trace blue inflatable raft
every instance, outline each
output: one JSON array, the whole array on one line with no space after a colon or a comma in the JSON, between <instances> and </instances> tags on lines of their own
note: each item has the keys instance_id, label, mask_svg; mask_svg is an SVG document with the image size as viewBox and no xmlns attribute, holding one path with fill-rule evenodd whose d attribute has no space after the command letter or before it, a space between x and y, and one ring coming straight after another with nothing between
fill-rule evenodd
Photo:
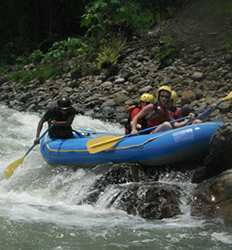
<instances>
[{"instance_id":1,"label":"blue inflatable raft","mask_svg":"<svg viewBox=\"0 0 232 250\"><path fill-rule=\"evenodd\" d=\"M222 124L221 122L206 122L199 124L191 125L180 128L154 134L128 136L116 141L114 145L106 150L95 153L90 152L87 146L89 142L93 141L97 138L101 141L104 135L97 133L90 133L82 138L75 134L75 138L65 140L61 139L51 140L47 134L41 141L40 146L41 154L48 163L54 165L70 165L80 167L88 167L104 163L140 163L147 166L154 166L178 162L206 155L209 149L210 140L217 130ZM115 134L111 136L114 138Z\"/></svg>"}]
</instances>

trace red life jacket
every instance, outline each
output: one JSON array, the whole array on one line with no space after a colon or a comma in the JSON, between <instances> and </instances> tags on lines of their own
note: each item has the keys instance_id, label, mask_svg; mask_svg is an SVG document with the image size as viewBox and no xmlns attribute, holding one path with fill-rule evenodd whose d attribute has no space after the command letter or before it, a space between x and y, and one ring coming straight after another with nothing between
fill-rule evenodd
<instances>
[{"instance_id":1,"label":"red life jacket","mask_svg":"<svg viewBox=\"0 0 232 250\"><path fill-rule=\"evenodd\" d=\"M170 112L171 115L173 119L176 119L174 120L181 118L183 115L182 108L178 107L173 107Z\"/></svg>"},{"instance_id":2,"label":"red life jacket","mask_svg":"<svg viewBox=\"0 0 232 250\"><path fill-rule=\"evenodd\" d=\"M131 133L132 128L131 127L131 122L136 115L141 111L141 107L138 105L135 106L135 105L130 108L129 109L129 114L127 122L125 125L125 134L127 134ZM146 125L146 121L147 120L143 119L139 121L140 126L141 124L141 129L145 129L147 127Z\"/></svg>"},{"instance_id":3,"label":"red life jacket","mask_svg":"<svg viewBox=\"0 0 232 250\"><path fill-rule=\"evenodd\" d=\"M171 117L171 115L170 111L169 111L157 103L153 105L153 112L146 117L147 127L151 127L159 125L164 122L166 121L170 121Z\"/></svg>"}]
</instances>

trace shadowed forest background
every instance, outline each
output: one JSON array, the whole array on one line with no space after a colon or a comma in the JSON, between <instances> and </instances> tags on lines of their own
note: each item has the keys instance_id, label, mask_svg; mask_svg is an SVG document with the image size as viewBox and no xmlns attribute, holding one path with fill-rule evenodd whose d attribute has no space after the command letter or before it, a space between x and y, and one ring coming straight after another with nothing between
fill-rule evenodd
<instances>
[{"instance_id":1,"label":"shadowed forest background","mask_svg":"<svg viewBox=\"0 0 232 250\"><path fill-rule=\"evenodd\" d=\"M1 18L0 27L1 33L0 37L1 41L1 62L12 62L15 57L24 53L28 53L35 49L41 49L44 53L55 41L59 41L68 37L80 37L84 36L102 39L108 32L123 33L127 36L133 33L145 31L152 27L160 21L161 15L165 18L172 16L175 9L180 7L186 1L180 0L176 1L166 0L141 1L141 0L128 1L116 0L83 0L79 1L71 0L67 1L63 0L45 0L34 1L30 0L20 1L11 0L2 2L0 9Z\"/></svg>"},{"instance_id":2,"label":"shadowed forest background","mask_svg":"<svg viewBox=\"0 0 232 250\"><path fill-rule=\"evenodd\" d=\"M187 43L200 43L204 47L210 49L218 46L230 52L232 51L232 3L228 0L203 0L199 1L185 0L132 0L128 1L118 0L83 0L79 1L71 0L45 0L34 1L30 0L20 1L11 0L1 3L0 10L1 21L0 26L0 73L10 80L27 82L34 78L38 78L43 81L69 71L74 77L95 74L105 68L112 68L120 59L122 52L135 37L142 40L148 33L158 29L156 33L163 46L154 52L154 59L163 66L169 65L177 54L182 42ZM79 63L85 61L85 65Z\"/></svg>"}]
</instances>

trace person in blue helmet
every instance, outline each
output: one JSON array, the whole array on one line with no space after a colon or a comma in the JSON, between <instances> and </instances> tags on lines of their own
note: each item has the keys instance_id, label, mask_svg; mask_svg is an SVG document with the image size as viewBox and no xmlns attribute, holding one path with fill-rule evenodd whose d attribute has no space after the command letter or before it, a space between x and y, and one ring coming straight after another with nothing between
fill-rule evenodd
<instances>
[{"instance_id":1,"label":"person in blue helmet","mask_svg":"<svg viewBox=\"0 0 232 250\"><path fill-rule=\"evenodd\" d=\"M34 145L39 143L39 139L40 133L43 127L43 125L46 121L48 124L48 129L49 127L48 133L51 138L56 139L63 139L72 138L73 136L73 132L72 127L71 125L77 112L75 108L72 105L71 100L67 97L62 97L57 101L57 105L47 110L40 120L38 124L36 133L36 137L34 141Z\"/></svg>"}]
</instances>

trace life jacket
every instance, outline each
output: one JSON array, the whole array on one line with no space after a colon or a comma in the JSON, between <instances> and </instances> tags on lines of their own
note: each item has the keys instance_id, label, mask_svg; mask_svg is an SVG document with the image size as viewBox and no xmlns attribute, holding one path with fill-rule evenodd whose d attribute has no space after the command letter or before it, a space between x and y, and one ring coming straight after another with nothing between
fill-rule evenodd
<instances>
[{"instance_id":1,"label":"life jacket","mask_svg":"<svg viewBox=\"0 0 232 250\"><path fill-rule=\"evenodd\" d=\"M131 122L136 115L141 111L141 109L140 105L133 105L131 106L130 106L128 110L129 114L128 119L125 125L125 134L130 134L132 129L131 126ZM146 123L145 119L143 119L139 121L140 126L141 124L141 129L147 128L146 127Z\"/></svg>"},{"instance_id":2,"label":"life jacket","mask_svg":"<svg viewBox=\"0 0 232 250\"><path fill-rule=\"evenodd\" d=\"M194 113L194 111L192 107L188 105L184 105L183 107L173 107L170 109L170 113L172 117L172 118L176 120L177 119L182 118L189 115L189 113Z\"/></svg>"},{"instance_id":3,"label":"life jacket","mask_svg":"<svg viewBox=\"0 0 232 250\"><path fill-rule=\"evenodd\" d=\"M49 128L49 136L52 138L61 138L63 139L68 138L72 138L73 136L71 124L63 125L53 124L52 126L51 122L52 120L59 121L64 121L68 122L70 119L72 123L72 121L76 113L76 110L72 107L69 108L71 109L63 110L62 110L58 107L54 107L50 109L44 114L43 119L48 122Z\"/></svg>"},{"instance_id":4,"label":"life jacket","mask_svg":"<svg viewBox=\"0 0 232 250\"><path fill-rule=\"evenodd\" d=\"M176 120L177 119L181 118L183 115L182 108L178 107L172 107L170 110L170 114L172 118Z\"/></svg>"},{"instance_id":5,"label":"life jacket","mask_svg":"<svg viewBox=\"0 0 232 250\"><path fill-rule=\"evenodd\" d=\"M146 115L145 120L146 118L147 127L151 127L159 125L164 122L166 121L170 121L171 117L171 112L163 107L158 103L157 103L153 105L153 110L150 114Z\"/></svg>"}]
</instances>

